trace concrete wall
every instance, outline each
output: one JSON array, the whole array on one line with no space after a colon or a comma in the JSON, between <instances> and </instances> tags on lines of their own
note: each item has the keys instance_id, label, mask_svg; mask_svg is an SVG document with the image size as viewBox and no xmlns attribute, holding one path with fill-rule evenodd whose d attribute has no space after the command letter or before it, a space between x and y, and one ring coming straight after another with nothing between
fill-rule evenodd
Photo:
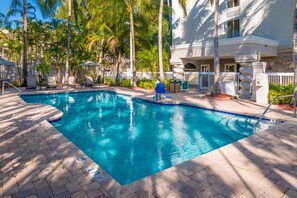
<instances>
[{"instance_id":1,"label":"concrete wall","mask_svg":"<svg viewBox=\"0 0 297 198\"><path fill-rule=\"evenodd\" d=\"M220 0L220 12L221 12L219 20L219 38L227 38L227 21L239 18L240 22L241 36L245 36L252 35L279 41L279 48L289 48L292 44L292 37L293 27L292 29L294 6L295 0L240 0L240 6L234 9L227 9L227 0ZM183 12L177 1L172 1L173 5L173 15L172 19L173 27L173 45L188 44L192 44L199 41L208 41L212 40L213 30L213 25L214 9L209 0L187 0L187 17L183 17Z\"/></svg>"},{"instance_id":2,"label":"concrete wall","mask_svg":"<svg viewBox=\"0 0 297 198\"><path fill-rule=\"evenodd\" d=\"M185 63L193 63L195 66L196 64L197 70L195 71L200 72L201 70L201 65L209 65L210 67L210 72L213 72L214 70L214 63L213 59L210 59L206 60L184 60ZM231 64L229 63L234 64L232 63L236 64L234 60L235 59L220 59L220 72L225 72L225 64ZM239 68L239 65L238 66Z\"/></svg>"},{"instance_id":3,"label":"concrete wall","mask_svg":"<svg viewBox=\"0 0 297 198\"><path fill-rule=\"evenodd\" d=\"M293 72L294 66L292 61L293 59L293 54L292 49L280 49L282 50L278 50L278 56L272 57L263 57L259 60L262 62L266 62L267 63L266 72ZM210 72L214 72L214 65L213 67L214 62L213 59L202 60L184 59L183 60L183 64L192 63L196 65L197 69L196 71L200 72L201 70L201 65L207 64L210 65ZM220 58L220 71L224 73L225 65L226 64L235 63L235 62L234 58Z\"/></svg>"},{"instance_id":4,"label":"concrete wall","mask_svg":"<svg viewBox=\"0 0 297 198\"><path fill-rule=\"evenodd\" d=\"M278 56L276 57L266 57L261 59L261 61L266 62L267 62L267 66L266 71L269 72L292 72L294 71L293 58L293 54L292 49L280 49L282 50L278 50Z\"/></svg>"}]
</instances>

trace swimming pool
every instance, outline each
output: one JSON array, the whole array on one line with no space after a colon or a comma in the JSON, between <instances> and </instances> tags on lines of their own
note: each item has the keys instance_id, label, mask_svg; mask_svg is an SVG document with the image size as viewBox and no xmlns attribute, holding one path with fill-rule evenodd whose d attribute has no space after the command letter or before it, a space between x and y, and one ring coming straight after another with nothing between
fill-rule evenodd
<instances>
[{"instance_id":1,"label":"swimming pool","mask_svg":"<svg viewBox=\"0 0 297 198\"><path fill-rule=\"evenodd\" d=\"M256 121L254 118L223 113L204 109L181 105L163 105L146 102L145 101L105 91L98 92L90 92L38 95L25 95L21 97L28 103L40 103L52 105L61 110L64 114L61 120L51 123L55 127L117 181L122 185L127 184L203 154L228 144L252 134L253 123Z\"/></svg>"}]
</instances>

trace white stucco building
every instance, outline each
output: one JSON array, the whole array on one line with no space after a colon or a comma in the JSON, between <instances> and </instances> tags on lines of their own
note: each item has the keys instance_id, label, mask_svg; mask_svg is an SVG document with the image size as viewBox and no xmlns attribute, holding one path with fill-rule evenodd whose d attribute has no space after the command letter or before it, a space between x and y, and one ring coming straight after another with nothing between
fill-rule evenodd
<instances>
[{"instance_id":1,"label":"white stucco building","mask_svg":"<svg viewBox=\"0 0 297 198\"><path fill-rule=\"evenodd\" d=\"M220 0L219 31L219 51L221 70L223 72L238 72L242 62L267 62L267 71L278 72L288 72L293 71L292 58L292 45L293 19L295 0ZM202 72L213 71L213 30L214 6L210 5L210 0L187 0L187 16L184 16L182 9L177 0L172 1L173 12L172 15L172 26L173 42L171 50L171 64L184 64L188 68L193 70Z\"/></svg>"}]
</instances>

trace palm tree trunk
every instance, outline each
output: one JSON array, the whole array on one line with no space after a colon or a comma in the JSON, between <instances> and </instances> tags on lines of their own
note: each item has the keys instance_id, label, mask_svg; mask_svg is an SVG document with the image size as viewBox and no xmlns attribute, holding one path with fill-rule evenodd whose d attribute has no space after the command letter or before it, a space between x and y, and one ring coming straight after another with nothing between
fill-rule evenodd
<instances>
[{"instance_id":1,"label":"palm tree trunk","mask_svg":"<svg viewBox=\"0 0 297 198\"><path fill-rule=\"evenodd\" d=\"M23 82L25 86L26 84L26 78L28 75L27 58L27 40L28 36L27 31L27 5L26 0L23 0L23 38L24 42L23 49Z\"/></svg>"},{"instance_id":2,"label":"palm tree trunk","mask_svg":"<svg viewBox=\"0 0 297 198\"><path fill-rule=\"evenodd\" d=\"M71 31L71 2L73 0L68 0L68 9L67 26L68 31L67 36L67 50L66 54L67 53L65 69L64 78L65 82L66 81L68 80L69 72L70 63L71 51L70 47Z\"/></svg>"},{"instance_id":3,"label":"palm tree trunk","mask_svg":"<svg viewBox=\"0 0 297 198\"><path fill-rule=\"evenodd\" d=\"M164 1L162 0L160 0L159 16L158 25L158 45L159 61L159 66L160 78L161 82L164 82L163 64L162 49L163 51L162 42L162 25L163 13Z\"/></svg>"},{"instance_id":4,"label":"palm tree trunk","mask_svg":"<svg viewBox=\"0 0 297 198\"><path fill-rule=\"evenodd\" d=\"M99 64L102 64L103 60L103 51L104 43L104 39L102 38L100 43L100 47L99 60Z\"/></svg>"},{"instance_id":5,"label":"palm tree trunk","mask_svg":"<svg viewBox=\"0 0 297 198\"><path fill-rule=\"evenodd\" d=\"M217 94L221 93L220 82L220 68L219 51L218 34L218 26L219 8L219 0L215 0L215 5L214 22L214 73L215 71L214 78L214 93Z\"/></svg>"},{"instance_id":6,"label":"palm tree trunk","mask_svg":"<svg viewBox=\"0 0 297 198\"><path fill-rule=\"evenodd\" d=\"M130 4L130 28L131 34L132 40L131 38L132 46L132 52L129 53L132 53L132 60L133 72L132 83L132 87L136 87L137 86L136 83L136 75L135 58L135 44L134 23L134 9L131 1Z\"/></svg>"},{"instance_id":7,"label":"palm tree trunk","mask_svg":"<svg viewBox=\"0 0 297 198\"><path fill-rule=\"evenodd\" d=\"M294 71L294 91L295 101L297 98L297 0L295 2L295 8L293 24L293 55Z\"/></svg>"}]
</instances>

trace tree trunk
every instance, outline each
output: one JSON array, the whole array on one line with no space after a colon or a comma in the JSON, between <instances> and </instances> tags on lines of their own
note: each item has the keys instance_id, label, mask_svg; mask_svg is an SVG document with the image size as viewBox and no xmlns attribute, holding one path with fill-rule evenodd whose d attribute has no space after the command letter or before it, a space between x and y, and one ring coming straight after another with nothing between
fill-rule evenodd
<instances>
[{"instance_id":1,"label":"tree trunk","mask_svg":"<svg viewBox=\"0 0 297 198\"><path fill-rule=\"evenodd\" d=\"M294 91L295 101L297 98L297 0L295 2L295 8L293 24L293 55L294 71Z\"/></svg>"},{"instance_id":2,"label":"tree trunk","mask_svg":"<svg viewBox=\"0 0 297 198\"><path fill-rule=\"evenodd\" d=\"M160 0L159 16L158 25L158 48L159 60L159 64L160 80L162 82L164 82L163 63L163 59L162 52L163 49L162 44L162 27L163 11L164 4L163 0Z\"/></svg>"},{"instance_id":3,"label":"tree trunk","mask_svg":"<svg viewBox=\"0 0 297 198\"><path fill-rule=\"evenodd\" d=\"M132 83L132 87L136 87L137 86L136 83L136 75L135 58L135 44L134 23L134 10L132 2L130 0L130 11L129 9L130 15L130 28L131 34L132 40L131 38L132 46L132 51L129 53L132 53L132 60L133 72Z\"/></svg>"},{"instance_id":4,"label":"tree trunk","mask_svg":"<svg viewBox=\"0 0 297 198\"><path fill-rule=\"evenodd\" d=\"M116 77L117 83L119 80L119 74L121 62L122 57L121 54L121 50L119 50L118 61L117 62L116 75L117 79Z\"/></svg>"},{"instance_id":5,"label":"tree trunk","mask_svg":"<svg viewBox=\"0 0 297 198\"><path fill-rule=\"evenodd\" d=\"M96 75L97 75L96 77L99 83L100 83L99 75L101 79L102 78L101 73L102 75L103 59L103 51L104 43L104 39L102 38L100 42L100 46L99 57L99 64L100 65L96 66Z\"/></svg>"},{"instance_id":6,"label":"tree trunk","mask_svg":"<svg viewBox=\"0 0 297 198\"><path fill-rule=\"evenodd\" d=\"M24 42L23 47L23 83L26 87L26 78L28 75L27 56L27 35L28 37L27 30L27 6L26 0L23 0L23 38Z\"/></svg>"},{"instance_id":7,"label":"tree trunk","mask_svg":"<svg viewBox=\"0 0 297 198\"><path fill-rule=\"evenodd\" d=\"M67 25L68 32L67 35L67 50L66 54L67 53L65 69L64 77L64 81L68 81L69 73L70 62L71 52L70 46L71 32L71 12L72 12L71 10L72 6L71 1L73 0L68 0L68 8Z\"/></svg>"},{"instance_id":8,"label":"tree trunk","mask_svg":"<svg viewBox=\"0 0 297 198\"><path fill-rule=\"evenodd\" d=\"M102 64L103 60L103 51L104 43L104 39L101 39L100 46L99 59L99 64Z\"/></svg>"},{"instance_id":9,"label":"tree trunk","mask_svg":"<svg viewBox=\"0 0 297 198\"><path fill-rule=\"evenodd\" d=\"M215 4L214 27L214 53L214 74L214 94L219 94L221 93L220 76L220 66L219 53L219 49L218 32L218 26L219 8L219 0L215 0Z\"/></svg>"}]
</instances>

